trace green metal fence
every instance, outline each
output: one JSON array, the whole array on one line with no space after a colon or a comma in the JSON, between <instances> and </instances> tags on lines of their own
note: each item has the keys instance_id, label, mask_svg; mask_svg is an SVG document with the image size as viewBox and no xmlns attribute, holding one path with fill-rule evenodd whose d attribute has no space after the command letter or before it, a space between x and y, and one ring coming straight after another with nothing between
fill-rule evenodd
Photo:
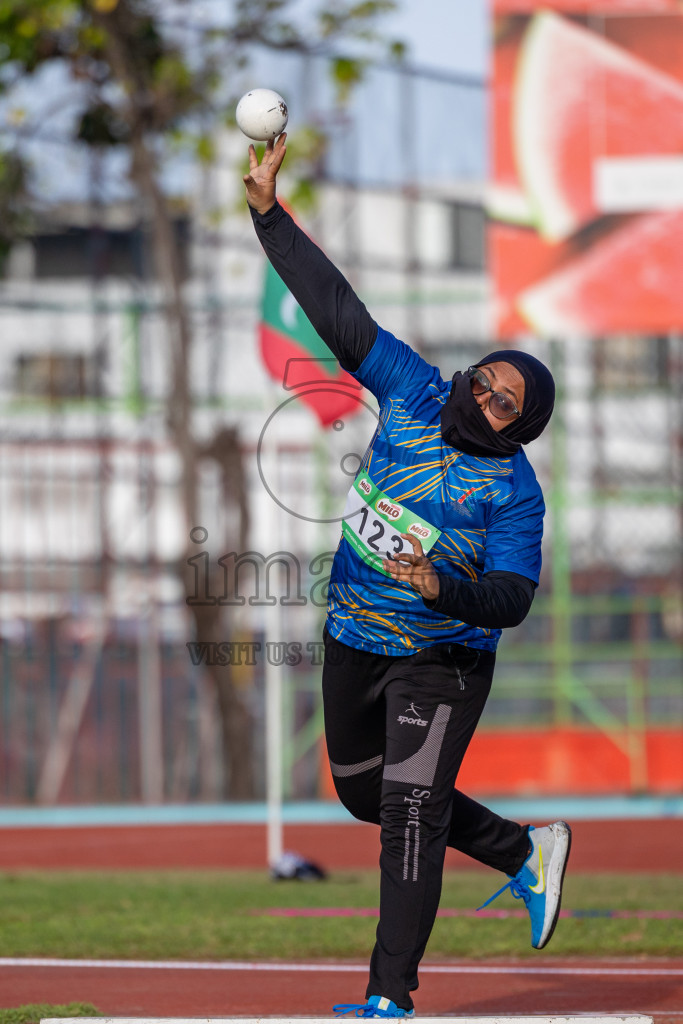
<instances>
[{"instance_id":1,"label":"green metal fence","mask_svg":"<svg viewBox=\"0 0 683 1024\"><path fill-rule=\"evenodd\" d=\"M157 308L125 301L78 305L56 299L27 306L8 302L1 311L5 364L0 379L0 801L7 803L218 799L226 792L217 704L205 666L193 663L186 644L196 639L177 570L186 548L179 509L178 460L167 430L163 335ZM644 748L648 730L662 727L683 737L683 344L679 336L657 338L567 339L548 344L524 341L552 365L560 389L551 429L530 450L548 505L543 580L529 618L502 641L496 679L482 729L581 727L609 737L629 760L629 789L641 792L651 783ZM254 337L258 294L226 302L218 335L202 304L193 309L198 340L195 427L209 439L222 426L240 424L252 517L250 546L266 545L264 493L255 463L258 432L283 395L277 390L245 388L244 375L228 374L217 393L211 366L217 351L223 366L239 365ZM286 516L282 543L306 567L315 555L335 548L340 524L323 522L341 507L348 479L332 471L334 439L302 427L302 413L296 413L278 462L286 484L319 509L321 523ZM298 665L284 667L285 793L291 797L315 796L319 790L321 719L318 665L304 657ZM234 532L218 468L207 462L201 473L202 524L209 537L207 559L216 564ZM237 682L248 707L253 735L253 797L263 796L264 663L262 658L239 667ZM305 645L319 640L322 611L309 601L305 608L283 607L282 635ZM225 617L225 641L263 642L263 609L246 604ZM473 344L454 343L446 353L453 366L467 365ZM156 748L158 777L150 782L144 758ZM439 300L457 316L459 295L444 293ZM408 297L419 328L420 294ZM67 341L85 338L76 360ZM328 474L330 490L320 492L319 479ZM399 308L406 294L384 300Z\"/></svg>"}]
</instances>

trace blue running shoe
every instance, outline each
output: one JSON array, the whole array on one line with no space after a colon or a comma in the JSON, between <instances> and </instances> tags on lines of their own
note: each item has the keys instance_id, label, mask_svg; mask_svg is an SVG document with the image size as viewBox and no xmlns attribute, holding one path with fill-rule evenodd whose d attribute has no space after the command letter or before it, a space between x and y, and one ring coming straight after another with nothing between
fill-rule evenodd
<instances>
[{"instance_id":1,"label":"blue running shoe","mask_svg":"<svg viewBox=\"0 0 683 1024\"><path fill-rule=\"evenodd\" d=\"M370 1018L400 1018L404 1017L409 1018L414 1017L414 1010L405 1010L399 1007L391 1000L386 997L376 996L369 996L367 1004L339 1004L333 1007L333 1012L338 1016L343 1016L350 1013L357 1017Z\"/></svg>"},{"instance_id":2,"label":"blue running shoe","mask_svg":"<svg viewBox=\"0 0 683 1024\"><path fill-rule=\"evenodd\" d=\"M530 917L532 933L531 943L534 948L541 949L547 944L553 933L559 916L564 876L571 846L571 829L563 820L541 828L528 827L532 850L518 873L478 909L483 909L508 888L516 899L523 899Z\"/></svg>"}]
</instances>

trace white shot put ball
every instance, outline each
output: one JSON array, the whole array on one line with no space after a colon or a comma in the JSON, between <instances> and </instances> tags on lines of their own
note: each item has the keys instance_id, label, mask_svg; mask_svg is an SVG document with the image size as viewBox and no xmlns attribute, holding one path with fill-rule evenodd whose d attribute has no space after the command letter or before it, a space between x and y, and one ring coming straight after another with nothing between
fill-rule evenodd
<instances>
[{"instance_id":1,"label":"white shot put ball","mask_svg":"<svg viewBox=\"0 0 683 1024\"><path fill-rule=\"evenodd\" d=\"M236 109L236 118L239 128L248 138L258 141L270 140L282 133L288 121L288 111L286 103L280 95L273 90L262 88L250 90L241 98Z\"/></svg>"}]
</instances>

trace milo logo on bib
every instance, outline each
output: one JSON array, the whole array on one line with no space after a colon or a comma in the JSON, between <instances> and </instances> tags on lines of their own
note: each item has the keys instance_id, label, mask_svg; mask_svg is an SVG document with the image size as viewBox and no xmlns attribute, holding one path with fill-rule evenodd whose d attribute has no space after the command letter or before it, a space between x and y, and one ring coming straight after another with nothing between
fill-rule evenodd
<instances>
[{"instance_id":1,"label":"milo logo on bib","mask_svg":"<svg viewBox=\"0 0 683 1024\"><path fill-rule=\"evenodd\" d=\"M342 523L343 536L363 561L384 575L388 576L382 565L383 560L407 550L412 553L412 546L400 535L408 533L420 540L424 553L428 552L438 540L441 531L407 507L394 501L374 484L368 475L358 477L348 492Z\"/></svg>"},{"instance_id":2,"label":"milo logo on bib","mask_svg":"<svg viewBox=\"0 0 683 1024\"><path fill-rule=\"evenodd\" d=\"M402 507L394 504L384 498L381 498L375 502L375 509L386 518L391 521L397 521L403 513Z\"/></svg>"}]
</instances>

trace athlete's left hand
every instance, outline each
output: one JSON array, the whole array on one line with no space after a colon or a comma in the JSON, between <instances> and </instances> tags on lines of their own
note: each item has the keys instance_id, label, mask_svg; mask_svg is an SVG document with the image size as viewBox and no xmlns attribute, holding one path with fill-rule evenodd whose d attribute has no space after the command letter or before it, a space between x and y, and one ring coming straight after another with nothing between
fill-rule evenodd
<instances>
[{"instance_id":1,"label":"athlete's left hand","mask_svg":"<svg viewBox=\"0 0 683 1024\"><path fill-rule=\"evenodd\" d=\"M437 598L439 593L439 578L432 564L423 551L421 543L416 537L410 534L404 533L402 537L410 542L414 552L403 551L383 561L383 568L396 580L409 583L424 599L433 600Z\"/></svg>"}]
</instances>

